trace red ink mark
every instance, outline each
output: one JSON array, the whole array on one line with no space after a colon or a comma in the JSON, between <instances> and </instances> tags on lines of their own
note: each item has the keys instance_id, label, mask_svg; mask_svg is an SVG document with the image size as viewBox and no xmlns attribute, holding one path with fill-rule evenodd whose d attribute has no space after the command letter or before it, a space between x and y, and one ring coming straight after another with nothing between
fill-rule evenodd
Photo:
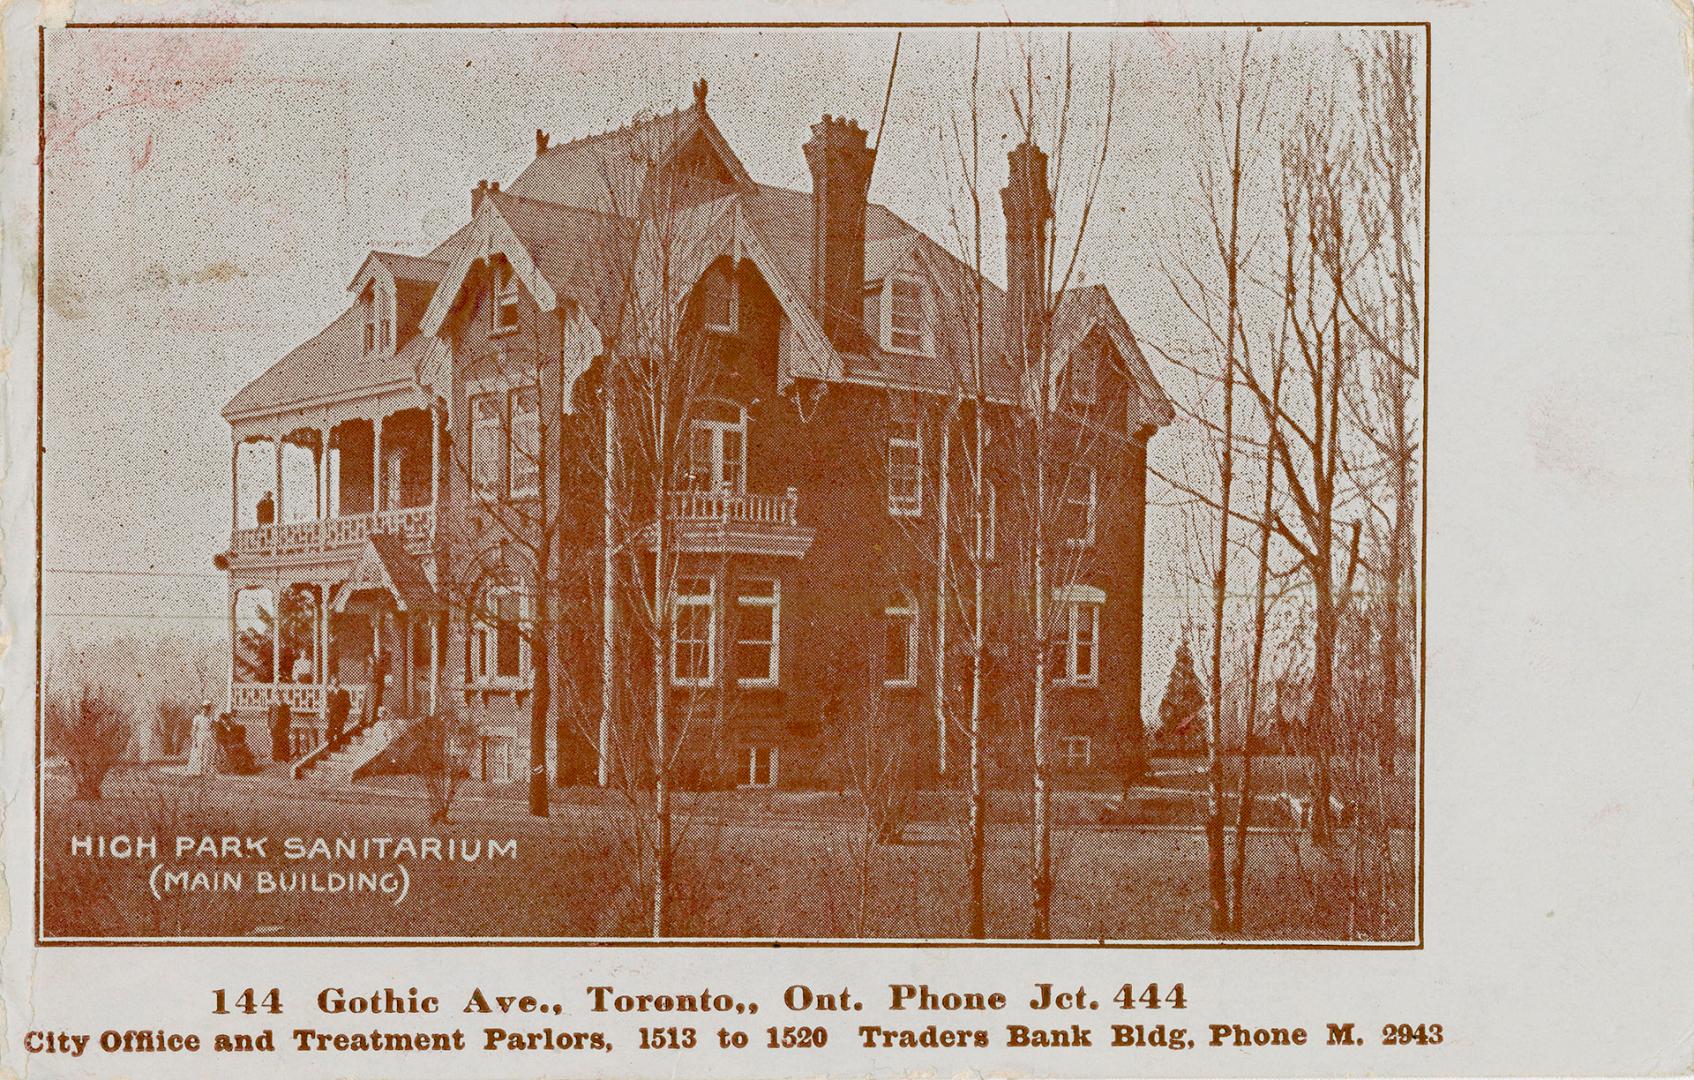
<instances>
[{"instance_id":1,"label":"red ink mark","mask_svg":"<svg viewBox=\"0 0 1694 1080\"><path fill-rule=\"evenodd\" d=\"M151 155L153 147L153 134L149 132L145 145L139 157L132 154L132 171L137 173L146 167Z\"/></svg>"}]
</instances>

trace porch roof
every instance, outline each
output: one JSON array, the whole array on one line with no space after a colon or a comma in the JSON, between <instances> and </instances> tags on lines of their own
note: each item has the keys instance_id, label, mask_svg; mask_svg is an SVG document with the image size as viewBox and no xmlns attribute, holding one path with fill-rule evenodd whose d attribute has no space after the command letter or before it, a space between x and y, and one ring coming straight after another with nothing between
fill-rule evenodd
<instances>
[{"instance_id":1,"label":"porch roof","mask_svg":"<svg viewBox=\"0 0 1694 1080\"><path fill-rule=\"evenodd\" d=\"M337 594L332 608L338 613L344 612L349 599L356 593L368 591L385 591L391 595L398 610L405 612L425 612L439 610L444 607L420 562L407 551L402 537L380 533L368 537L357 561Z\"/></svg>"}]
</instances>

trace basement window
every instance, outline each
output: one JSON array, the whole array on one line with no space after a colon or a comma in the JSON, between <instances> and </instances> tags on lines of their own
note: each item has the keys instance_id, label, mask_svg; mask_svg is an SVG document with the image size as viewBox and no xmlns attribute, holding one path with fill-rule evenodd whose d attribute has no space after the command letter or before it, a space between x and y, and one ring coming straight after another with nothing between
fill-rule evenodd
<instances>
[{"instance_id":1,"label":"basement window","mask_svg":"<svg viewBox=\"0 0 1694 1080\"><path fill-rule=\"evenodd\" d=\"M776 787L778 778L778 748L767 746L751 746L748 750L748 787Z\"/></svg>"}]
</instances>

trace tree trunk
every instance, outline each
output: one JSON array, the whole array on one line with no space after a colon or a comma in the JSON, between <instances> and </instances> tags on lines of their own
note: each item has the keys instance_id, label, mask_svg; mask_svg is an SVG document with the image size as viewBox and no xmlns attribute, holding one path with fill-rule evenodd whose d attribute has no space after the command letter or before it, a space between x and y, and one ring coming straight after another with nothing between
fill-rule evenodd
<instances>
[{"instance_id":1,"label":"tree trunk","mask_svg":"<svg viewBox=\"0 0 1694 1080\"><path fill-rule=\"evenodd\" d=\"M668 681L666 667L666 647L674 615L671 602L666 551L668 540L665 515L664 470L661 466L655 488L654 508L655 557L654 572L654 605L659 629L654 642L653 672L654 684L654 737L653 750L655 831L651 915L651 935L656 938L665 936L667 916L666 903L670 874L671 842L670 801L667 754Z\"/></svg>"},{"instance_id":2,"label":"tree trunk","mask_svg":"<svg viewBox=\"0 0 1694 1080\"><path fill-rule=\"evenodd\" d=\"M1037 452L1035 505L1037 510L1033 524L1034 675L1032 697L1032 841L1033 937L1043 939L1051 937L1052 883L1049 826L1049 796L1047 780L1046 724L1047 656L1049 644L1045 554L1046 424L1040 421L1036 426ZM1039 408L1046 410L1045 390Z\"/></svg>"},{"instance_id":3,"label":"tree trunk","mask_svg":"<svg viewBox=\"0 0 1694 1080\"><path fill-rule=\"evenodd\" d=\"M1335 825L1331 808L1331 700L1333 657L1337 622L1337 617L1329 580L1329 570L1326 563L1316 581L1314 661L1307 729L1309 752L1313 760L1311 838L1315 844L1326 845L1333 841Z\"/></svg>"},{"instance_id":4,"label":"tree trunk","mask_svg":"<svg viewBox=\"0 0 1694 1080\"><path fill-rule=\"evenodd\" d=\"M982 719L984 688L985 630L986 529L984 486L986 436L983 414L984 401L979 366L977 402L973 411L975 466L972 490L974 513L973 606L971 652L971 683L969 707L969 854L967 865L970 887L969 935L977 940L986 936L985 866L986 846L986 808L982 752Z\"/></svg>"}]
</instances>

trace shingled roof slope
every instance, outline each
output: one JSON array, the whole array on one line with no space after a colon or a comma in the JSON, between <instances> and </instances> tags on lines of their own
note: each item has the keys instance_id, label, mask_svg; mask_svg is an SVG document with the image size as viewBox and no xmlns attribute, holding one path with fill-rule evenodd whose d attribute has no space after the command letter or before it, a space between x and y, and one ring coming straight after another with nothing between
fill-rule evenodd
<instances>
[{"instance_id":1,"label":"shingled roof slope","mask_svg":"<svg viewBox=\"0 0 1694 1080\"><path fill-rule=\"evenodd\" d=\"M559 297L568 297L581 305L596 324L603 324L607 315L616 309L627 278L629 260L633 252L638 224L630 219L587 209L530 199L503 192L490 192L488 197L535 261L537 268Z\"/></svg>"},{"instance_id":2,"label":"shingled roof slope","mask_svg":"<svg viewBox=\"0 0 1694 1080\"><path fill-rule=\"evenodd\" d=\"M535 157L506 190L519 197L584 209L630 214L637 208L649 160L662 161L696 135L703 135L715 149L738 184L752 182L701 102L690 106L638 120L611 131L586 136L550 148Z\"/></svg>"},{"instance_id":3,"label":"shingled roof slope","mask_svg":"<svg viewBox=\"0 0 1694 1080\"><path fill-rule=\"evenodd\" d=\"M362 347L362 308L355 303L338 316L327 328L289 352L242 389L223 407L222 416L229 418L413 379L418 358L415 338L394 355L367 354ZM466 224L422 258L377 251L369 257L382 258L396 277L433 284L438 283L469 228Z\"/></svg>"}]
</instances>

